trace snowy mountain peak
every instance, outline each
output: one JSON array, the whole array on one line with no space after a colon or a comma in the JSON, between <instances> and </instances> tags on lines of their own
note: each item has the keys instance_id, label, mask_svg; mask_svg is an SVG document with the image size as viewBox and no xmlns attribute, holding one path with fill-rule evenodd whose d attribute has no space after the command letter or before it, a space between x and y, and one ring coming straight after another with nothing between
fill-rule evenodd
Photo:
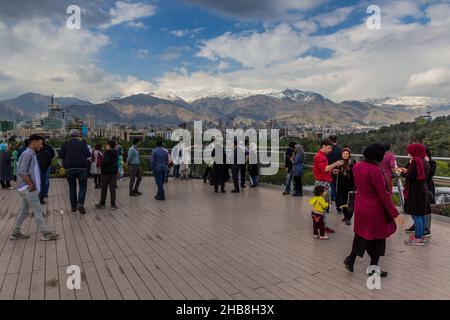
<instances>
[{"instance_id":1,"label":"snowy mountain peak","mask_svg":"<svg viewBox=\"0 0 450 320\"><path fill-rule=\"evenodd\" d=\"M443 107L450 106L450 99L419 96L404 96L400 97L389 97L378 99L371 99L365 100L368 102L377 106L386 107L401 106L405 106L406 108L411 110L432 108L439 108Z\"/></svg>"},{"instance_id":2,"label":"snowy mountain peak","mask_svg":"<svg viewBox=\"0 0 450 320\"><path fill-rule=\"evenodd\" d=\"M310 101L318 97L323 97L318 94L313 92L297 90L298 89L287 89L283 90L273 89L263 89L255 90L239 88L231 88L217 88L202 89L199 93L195 95L191 98L186 100L189 102L202 99L209 98L214 98L236 100L244 99L250 97L260 95L266 96L278 99L288 99L298 101Z\"/></svg>"},{"instance_id":3,"label":"snowy mountain peak","mask_svg":"<svg viewBox=\"0 0 450 320\"><path fill-rule=\"evenodd\" d=\"M159 91L152 92L148 92L147 94L154 97L165 100L172 101L184 101L181 97L171 92L167 91L157 90Z\"/></svg>"}]
</instances>

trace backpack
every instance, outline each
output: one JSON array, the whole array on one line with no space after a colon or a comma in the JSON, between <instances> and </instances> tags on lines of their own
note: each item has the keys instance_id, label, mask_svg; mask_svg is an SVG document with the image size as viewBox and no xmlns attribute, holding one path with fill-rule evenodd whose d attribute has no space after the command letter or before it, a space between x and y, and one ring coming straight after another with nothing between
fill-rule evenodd
<instances>
[{"instance_id":1,"label":"backpack","mask_svg":"<svg viewBox=\"0 0 450 320\"><path fill-rule=\"evenodd\" d=\"M99 152L97 156L96 167L101 167L103 163L104 158L103 154Z\"/></svg>"}]
</instances>

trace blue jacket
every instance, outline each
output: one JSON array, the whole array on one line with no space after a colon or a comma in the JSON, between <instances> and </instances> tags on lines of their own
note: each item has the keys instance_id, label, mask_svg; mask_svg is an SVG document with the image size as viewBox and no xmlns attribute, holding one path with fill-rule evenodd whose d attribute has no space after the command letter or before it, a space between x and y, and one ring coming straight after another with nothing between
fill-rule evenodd
<instances>
[{"instance_id":1,"label":"blue jacket","mask_svg":"<svg viewBox=\"0 0 450 320\"><path fill-rule=\"evenodd\" d=\"M167 170L168 162L168 151L165 149L161 147L156 147L152 152L150 158L150 166L153 170L154 171L159 169L160 170Z\"/></svg>"},{"instance_id":2,"label":"blue jacket","mask_svg":"<svg viewBox=\"0 0 450 320\"><path fill-rule=\"evenodd\" d=\"M127 164L132 165L139 165L140 163L140 157L139 152L135 146L133 146L128 150Z\"/></svg>"},{"instance_id":3,"label":"blue jacket","mask_svg":"<svg viewBox=\"0 0 450 320\"><path fill-rule=\"evenodd\" d=\"M294 164L293 171L293 175L297 177L300 176L302 176L304 171L304 155L300 153L297 153L294 158Z\"/></svg>"}]
</instances>

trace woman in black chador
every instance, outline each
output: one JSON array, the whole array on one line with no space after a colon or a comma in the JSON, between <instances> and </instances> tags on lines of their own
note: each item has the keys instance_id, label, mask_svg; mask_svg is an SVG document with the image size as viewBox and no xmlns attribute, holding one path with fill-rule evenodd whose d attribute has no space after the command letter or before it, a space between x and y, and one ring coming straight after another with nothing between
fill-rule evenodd
<instances>
[{"instance_id":1,"label":"woman in black chador","mask_svg":"<svg viewBox=\"0 0 450 320\"><path fill-rule=\"evenodd\" d=\"M347 225L351 225L351 220L354 213L348 209L348 196L349 192L354 190L354 183L353 174L352 170L355 162L351 157L351 152L349 148L344 148L342 153L342 157L344 164L336 170L337 176L337 188L336 203L337 207L342 209L344 216L343 220Z\"/></svg>"},{"instance_id":2,"label":"woman in black chador","mask_svg":"<svg viewBox=\"0 0 450 320\"><path fill-rule=\"evenodd\" d=\"M221 193L225 193L225 182L229 179L228 166L226 163L226 151L224 147L219 145L212 151L212 157L214 158L215 156L216 148L219 149L221 148L223 150L223 154L222 163L217 163L215 160L211 170L210 177L211 185L213 185L216 193L217 193L220 185L221 189Z\"/></svg>"}]
</instances>

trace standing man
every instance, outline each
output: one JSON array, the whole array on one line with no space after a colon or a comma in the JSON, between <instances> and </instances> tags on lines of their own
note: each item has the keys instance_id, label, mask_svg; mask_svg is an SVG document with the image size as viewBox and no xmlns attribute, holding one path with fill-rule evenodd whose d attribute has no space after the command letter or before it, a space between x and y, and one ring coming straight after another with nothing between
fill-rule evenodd
<instances>
[{"instance_id":1,"label":"standing man","mask_svg":"<svg viewBox=\"0 0 450 320\"><path fill-rule=\"evenodd\" d=\"M50 146L46 142L44 138L42 148L37 152L36 156L39 164L41 176L41 185L39 197L41 204L45 204L45 198L48 198L49 187L52 161L56 155L54 149Z\"/></svg>"},{"instance_id":2,"label":"standing man","mask_svg":"<svg viewBox=\"0 0 450 320\"><path fill-rule=\"evenodd\" d=\"M285 159L286 179L285 186L285 190L282 195L286 195L290 194L292 181L293 173L293 160L295 148L296 143L293 141L291 141L287 150L286 149Z\"/></svg>"},{"instance_id":3,"label":"standing man","mask_svg":"<svg viewBox=\"0 0 450 320\"><path fill-rule=\"evenodd\" d=\"M240 171L241 179L241 188L246 188L246 184L247 166L249 157L248 140L247 138L243 147L244 148L245 156L245 162L242 164L241 165Z\"/></svg>"},{"instance_id":4,"label":"standing man","mask_svg":"<svg viewBox=\"0 0 450 320\"><path fill-rule=\"evenodd\" d=\"M150 162L151 160L151 165L153 169L155 180L157 187L157 194L154 199L162 201L165 200L165 194L163 186L165 181L165 175L167 174L167 170L169 162L169 158L168 151L162 147L163 144L161 139L157 139L156 144L156 148L152 152Z\"/></svg>"},{"instance_id":5,"label":"standing man","mask_svg":"<svg viewBox=\"0 0 450 320\"><path fill-rule=\"evenodd\" d=\"M315 186L323 186L327 192L326 199L329 204L330 200L330 194L331 184L333 180L331 173L332 170L343 165L343 161L341 160L334 162L330 166L327 157L327 155L332 152L333 146L331 141L327 140L323 140L321 143L321 149L317 153L314 158L313 163L313 172L315 180ZM326 221L327 211L324 216L325 224L325 231L328 233L334 233L335 231L326 225Z\"/></svg>"},{"instance_id":6,"label":"standing man","mask_svg":"<svg viewBox=\"0 0 450 320\"><path fill-rule=\"evenodd\" d=\"M235 136L234 142L233 157L233 161L231 166L233 185L234 183L234 189L230 192L233 193L240 193L239 174L241 170L241 166L238 162L238 154L239 150L237 138Z\"/></svg>"},{"instance_id":7,"label":"standing man","mask_svg":"<svg viewBox=\"0 0 450 320\"><path fill-rule=\"evenodd\" d=\"M39 194L41 185L40 176L40 168L35 154L42 148L42 144L43 138L37 135L33 135L29 137L27 150L23 151L18 163L18 168L17 173L18 177L18 190L20 194L22 203L11 236L12 240L28 239L30 237L21 233L21 228L28 215L30 207L33 211L35 220L43 235L41 239L43 241L57 240L58 236L49 231L44 218L44 211L39 199Z\"/></svg>"},{"instance_id":8,"label":"standing man","mask_svg":"<svg viewBox=\"0 0 450 320\"><path fill-rule=\"evenodd\" d=\"M343 150L341 146L337 145L337 136L335 135L330 135L328 140L332 143L332 148L331 152L327 154L328 163L334 163L340 160L342 160L342 154ZM332 201L336 202L337 186L337 174L332 172L331 192L331 201ZM340 208L336 207L338 212L342 211Z\"/></svg>"},{"instance_id":9,"label":"standing man","mask_svg":"<svg viewBox=\"0 0 450 320\"><path fill-rule=\"evenodd\" d=\"M140 168L140 156L139 151L137 147L140 141L140 138L134 138L132 148L131 146L128 152L127 163L129 170L130 175L129 190L129 196L138 196L143 194L139 190L139 186L141 182L142 178L142 172Z\"/></svg>"},{"instance_id":10,"label":"standing man","mask_svg":"<svg viewBox=\"0 0 450 320\"><path fill-rule=\"evenodd\" d=\"M79 131L75 129L70 131L70 139L63 144L59 152L59 157L62 161L62 165L65 171L69 186L69 190L71 206L71 211L74 212L78 211L82 214L86 213L84 206L87 188L88 169L90 165L89 160L91 157L87 144L79 139ZM77 197L77 179L79 186L79 192Z\"/></svg>"},{"instance_id":11,"label":"standing man","mask_svg":"<svg viewBox=\"0 0 450 320\"><path fill-rule=\"evenodd\" d=\"M107 151L105 152L101 167L101 198L100 203L95 206L98 209L106 209L106 200L108 188L109 188L110 192L111 210L117 210L116 201L116 194L118 171L118 154L115 149L116 145L115 141L112 140L107 142L106 149Z\"/></svg>"}]
</instances>

